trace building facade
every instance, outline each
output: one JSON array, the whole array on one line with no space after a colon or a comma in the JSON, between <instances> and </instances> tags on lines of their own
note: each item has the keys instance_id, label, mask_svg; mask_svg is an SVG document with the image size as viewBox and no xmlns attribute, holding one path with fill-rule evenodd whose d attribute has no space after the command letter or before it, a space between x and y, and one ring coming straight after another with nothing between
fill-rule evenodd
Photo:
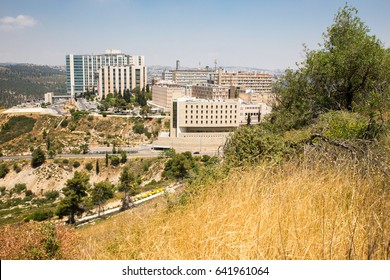
<instances>
[{"instance_id":1,"label":"building facade","mask_svg":"<svg viewBox=\"0 0 390 280\"><path fill-rule=\"evenodd\" d=\"M239 126L238 111L239 113L239 104L237 100L230 99L226 100L209 100L184 97L172 101L171 124L170 136L174 138L183 137L217 137L226 136L233 131Z\"/></svg>"},{"instance_id":2,"label":"building facade","mask_svg":"<svg viewBox=\"0 0 390 280\"><path fill-rule=\"evenodd\" d=\"M211 76L215 74L214 72L208 69L204 69L200 70L173 70L172 73L172 81L177 84L182 86L189 85L204 84L209 82L211 78Z\"/></svg>"},{"instance_id":3,"label":"building facade","mask_svg":"<svg viewBox=\"0 0 390 280\"><path fill-rule=\"evenodd\" d=\"M152 100L151 105L161 109L164 112L171 112L172 102L173 99L177 99L186 96L186 89L177 85L173 84L167 85L169 84L164 84L166 85L153 85L152 88Z\"/></svg>"},{"instance_id":4,"label":"building facade","mask_svg":"<svg viewBox=\"0 0 390 280\"><path fill-rule=\"evenodd\" d=\"M70 54L66 56L66 71L67 93L74 97L78 94L97 89L99 76L98 74L99 70L106 66L119 67L127 66L144 67L144 72L146 72L144 56L133 56L124 54L118 50L106 50L105 54L93 55L80 55Z\"/></svg>"},{"instance_id":5,"label":"building facade","mask_svg":"<svg viewBox=\"0 0 390 280\"><path fill-rule=\"evenodd\" d=\"M272 77L267 73L258 73L236 72L229 72L219 69L214 78L214 84L221 86L229 86L238 88L242 88L251 89L259 93L272 93Z\"/></svg>"},{"instance_id":6,"label":"building facade","mask_svg":"<svg viewBox=\"0 0 390 280\"><path fill-rule=\"evenodd\" d=\"M147 76L146 67L142 66L108 66L106 65L98 70L98 79L97 90L99 100L107 96L107 94L117 92L123 94L123 91L129 89L131 90L137 87L141 89L146 87L147 81Z\"/></svg>"},{"instance_id":7,"label":"building facade","mask_svg":"<svg viewBox=\"0 0 390 280\"><path fill-rule=\"evenodd\" d=\"M240 99L213 100L199 99L192 97L173 99L171 111L171 124L170 137L174 138L209 137L222 137L227 136L237 128L242 125L247 125L249 116L249 125L257 124L263 119L266 114L270 113L271 107L264 103L245 102Z\"/></svg>"},{"instance_id":8,"label":"building facade","mask_svg":"<svg viewBox=\"0 0 390 280\"><path fill-rule=\"evenodd\" d=\"M227 99L229 98L230 88L226 86L220 86L212 84L200 84L198 85L193 85L192 88L192 97L203 99Z\"/></svg>"},{"instance_id":9,"label":"building facade","mask_svg":"<svg viewBox=\"0 0 390 280\"><path fill-rule=\"evenodd\" d=\"M236 92L238 95L238 97L244 101L250 102L261 103L265 103L271 105L274 101L274 99L272 93L266 92L255 92L255 91L251 89L241 88L236 88Z\"/></svg>"}]
</instances>

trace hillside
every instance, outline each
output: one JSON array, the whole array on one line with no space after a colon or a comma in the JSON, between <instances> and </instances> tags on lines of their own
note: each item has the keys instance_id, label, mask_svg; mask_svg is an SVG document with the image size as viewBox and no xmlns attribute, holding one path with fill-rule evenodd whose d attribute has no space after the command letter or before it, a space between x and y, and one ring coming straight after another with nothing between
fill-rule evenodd
<instances>
[{"instance_id":1,"label":"hillside","mask_svg":"<svg viewBox=\"0 0 390 280\"><path fill-rule=\"evenodd\" d=\"M66 74L64 69L57 67L45 66L29 64L0 64L0 103L2 107L11 107L26 101L29 100L35 100L42 99L45 92L66 93Z\"/></svg>"},{"instance_id":2,"label":"hillside","mask_svg":"<svg viewBox=\"0 0 390 280\"><path fill-rule=\"evenodd\" d=\"M39 146L47 150L48 144L55 154L68 153L81 153L85 144L90 148L95 146L120 147L121 145L134 146L143 143L149 143L158 133L162 124L162 120L145 120L134 118L107 117L107 118L79 115L76 114L71 117L60 117L40 115L31 115L25 116L5 114L0 114L0 152L4 155L10 155L31 154L31 150ZM150 139L144 134L135 133L133 128L136 125L143 127L148 133Z\"/></svg>"},{"instance_id":3,"label":"hillside","mask_svg":"<svg viewBox=\"0 0 390 280\"><path fill-rule=\"evenodd\" d=\"M204 191L198 196L193 197L188 204L179 203L168 212L153 209L153 204L148 208L124 214L78 231L77 255L68 257L80 259L211 259L215 260L224 259L389 259L390 222L388 218L390 214L389 193L385 186L385 178L364 176L352 165L346 164L334 165L330 162L317 162L307 161L300 164L293 162L274 167L260 166L246 170L236 171L221 180L203 182ZM164 205L162 200L158 206Z\"/></svg>"}]
</instances>

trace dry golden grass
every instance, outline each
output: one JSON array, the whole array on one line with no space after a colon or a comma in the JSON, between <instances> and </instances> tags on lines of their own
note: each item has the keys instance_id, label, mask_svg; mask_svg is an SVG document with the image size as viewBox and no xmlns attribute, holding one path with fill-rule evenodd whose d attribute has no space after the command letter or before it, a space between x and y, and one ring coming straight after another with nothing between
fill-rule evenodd
<instances>
[{"instance_id":1,"label":"dry golden grass","mask_svg":"<svg viewBox=\"0 0 390 280\"><path fill-rule=\"evenodd\" d=\"M57 225L47 222L40 223L36 222L31 222L27 223L22 223L7 225L0 227L0 259L4 260L5 259L13 260L22 259L57 259L76 258L75 252L75 248L77 236L73 228L62 225Z\"/></svg>"},{"instance_id":2,"label":"dry golden grass","mask_svg":"<svg viewBox=\"0 0 390 280\"><path fill-rule=\"evenodd\" d=\"M255 167L250 170L235 171L225 179L205 187L204 191L185 206L175 207L169 212L160 200L157 206L153 203L79 230L80 237L77 257L83 259L388 259L390 252L390 205L388 179L383 177L362 176L356 166L324 164L318 163L296 163L292 162L273 167Z\"/></svg>"}]
</instances>

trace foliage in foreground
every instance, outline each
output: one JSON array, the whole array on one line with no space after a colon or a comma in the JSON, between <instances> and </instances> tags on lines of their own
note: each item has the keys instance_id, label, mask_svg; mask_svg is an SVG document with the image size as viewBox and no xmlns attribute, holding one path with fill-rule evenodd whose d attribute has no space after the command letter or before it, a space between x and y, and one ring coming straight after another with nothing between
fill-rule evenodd
<instances>
[{"instance_id":1,"label":"foliage in foreground","mask_svg":"<svg viewBox=\"0 0 390 280\"><path fill-rule=\"evenodd\" d=\"M386 175L373 169L373 161L369 165L371 156L367 156L367 161L352 161L348 152L340 152L339 148L327 146L324 152L311 151L307 159L300 161L295 160L272 166L260 165L246 169L231 170L226 178L212 181L212 186L204 182L203 191L191 197L183 208L181 194L176 198L171 196L167 202L169 211L163 211L156 205L125 213L110 220L80 230L80 240L78 248L81 258L92 259L389 259L390 229L390 207L388 203L390 196ZM176 206L169 207L171 201L177 201ZM330 155L335 156L335 161L329 161ZM329 155L327 149L334 150Z\"/></svg>"},{"instance_id":2,"label":"foliage in foreground","mask_svg":"<svg viewBox=\"0 0 390 280\"><path fill-rule=\"evenodd\" d=\"M382 114L390 109L390 50L384 47L382 42L374 36L369 34L369 28L358 18L356 9L347 5L336 15L333 23L324 35L324 42L320 50L305 50L306 56L304 62L300 65L298 70L287 70L274 86L276 94L277 103L269 120L280 130L283 131L291 129L297 129L308 125L321 114L330 110L362 111L374 119L380 118Z\"/></svg>"},{"instance_id":3,"label":"foliage in foreground","mask_svg":"<svg viewBox=\"0 0 390 280\"><path fill-rule=\"evenodd\" d=\"M31 260L52 259L66 259L70 257L75 258L74 251L74 247L76 243L76 236L72 228L65 226L55 225L52 223L44 223L30 222L28 223L22 223L7 225L0 227L0 257L2 260L27 259Z\"/></svg>"}]
</instances>

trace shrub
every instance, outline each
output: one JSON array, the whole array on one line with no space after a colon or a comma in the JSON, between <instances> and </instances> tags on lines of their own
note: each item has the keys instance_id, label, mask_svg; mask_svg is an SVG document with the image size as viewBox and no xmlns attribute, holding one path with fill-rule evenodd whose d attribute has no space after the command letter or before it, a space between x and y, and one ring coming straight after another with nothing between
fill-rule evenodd
<instances>
[{"instance_id":1,"label":"shrub","mask_svg":"<svg viewBox=\"0 0 390 280\"><path fill-rule=\"evenodd\" d=\"M117 156L111 156L110 159L111 159L111 163L109 163L113 166L118 166L120 163L120 158Z\"/></svg>"},{"instance_id":2,"label":"shrub","mask_svg":"<svg viewBox=\"0 0 390 280\"><path fill-rule=\"evenodd\" d=\"M65 119L61 122L61 127L63 128L67 127L68 123L68 121L69 120Z\"/></svg>"},{"instance_id":3,"label":"shrub","mask_svg":"<svg viewBox=\"0 0 390 280\"><path fill-rule=\"evenodd\" d=\"M69 160L67 159L63 159L62 163L63 161L63 164L69 164Z\"/></svg>"},{"instance_id":4,"label":"shrub","mask_svg":"<svg viewBox=\"0 0 390 280\"><path fill-rule=\"evenodd\" d=\"M17 185L16 183L13 189L11 189L11 193L15 193L20 194L21 192L26 190L26 184L22 183L18 183Z\"/></svg>"},{"instance_id":5,"label":"shrub","mask_svg":"<svg viewBox=\"0 0 390 280\"><path fill-rule=\"evenodd\" d=\"M42 210L32 213L25 218L24 221L27 222L31 220L36 221L43 221L48 219L52 217L53 217L53 212L48 210Z\"/></svg>"},{"instance_id":6,"label":"shrub","mask_svg":"<svg viewBox=\"0 0 390 280\"><path fill-rule=\"evenodd\" d=\"M38 167L44 163L46 158L45 159L45 154L41 149L39 146L38 148L33 151L32 155L31 166L34 168Z\"/></svg>"},{"instance_id":7,"label":"shrub","mask_svg":"<svg viewBox=\"0 0 390 280\"><path fill-rule=\"evenodd\" d=\"M86 170L91 171L93 168L93 164L89 162L85 165L85 169L88 169Z\"/></svg>"},{"instance_id":8,"label":"shrub","mask_svg":"<svg viewBox=\"0 0 390 280\"><path fill-rule=\"evenodd\" d=\"M78 168L80 166L80 162L76 161L75 162L74 160L73 165L74 168Z\"/></svg>"},{"instance_id":9,"label":"shrub","mask_svg":"<svg viewBox=\"0 0 390 280\"><path fill-rule=\"evenodd\" d=\"M50 202L55 201L59 196L59 192L55 190L51 191L48 191L44 193L45 198Z\"/></svg>"},{"instance_id":10,"label":"shrub","mask_svg":"<svg viewBox=\"0 0 390 280\"><path fill-rule=\"evenodd\" d=\"M136 123L133 127L133 129L132 127L134 133L141 134L143 134L145 130L144 125L141 123Z\"/></svg>"},{"instance_id":11,"label":"shrub","mask_svg":"<svg viewBox=\"0 0 390 280\"><path fill-rule=\"evenodd\" d=\"M3 178L8 174L9 170L8 166L4 163L0 164L0 178Z\"/></svg>"}]
</instances>

